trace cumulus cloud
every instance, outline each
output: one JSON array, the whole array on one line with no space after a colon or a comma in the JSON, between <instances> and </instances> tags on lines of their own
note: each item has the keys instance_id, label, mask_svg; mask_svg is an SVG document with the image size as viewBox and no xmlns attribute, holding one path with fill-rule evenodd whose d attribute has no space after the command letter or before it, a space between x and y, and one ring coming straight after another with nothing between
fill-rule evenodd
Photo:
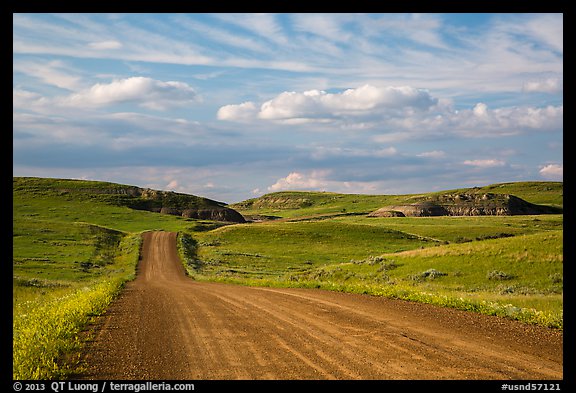
<instances>
[{"instance_id":1,"label":"cumulus cloud","mask_svg":"<svg viewBox=\"0 0 576 393\"><path fill-rule=\"evenodd\" d=\"M98 83L87 89L60 99L59 104L66 106L91 107L96 107L122 103L134 103L146 108L156 110L162 110L172 107L185 105L197 99L197 95L194 89L187 84L182 82L172 81L165 82L145 77L130 77L130 78L114 80L110 83L104 84Z\"/></svg>"},{"instance_id":2,"label":"cumulus cloud","mask_svg":"<svg viewBox=\"0 0 576 393\"><path fill-rule=\"evenodd\" d=\"M302 92L283 92L274 98L259 105L251 101L236 105L227 105L220 108L218 115L219 120L246 122L271 121L278 123L295 125L304 123L311 124L336 126L352 130L361 129L381 130L381 134L374 137L376 141L386 143L413 138L452 135L464 137L509 136L531 131L551 131L563 129L563 105L540 107L527 106L496 108L492 109L485 102L480 102L469 109L455 109L451 100L434 98L428 91L406 86L400 87L376 87L368 84L354 89L349 89L339 93L330 93L320 90L310 90Z\"/></svg>"},{"instance_id":3,"label":"cumulus cloud","mask_svg":"<svg viewBox=\"0 0 576 393\"><path fill-rule=\"evenodd\" d=\"M273 191L273 192L285 190L324 190L328 183L326 179L327 171L313 171L309 174L305 174L298 172L292 172L285 177L278 179L276 183L268 187L268 191Z\"/></svg>"},{"instance_id":4,"label":"cumulus cloud","mask_svg":"<svg viewBox=\"0 0 576 393\"><path fill-rule=\"evenodd\" d=\"M561 181L563 180L563 165L559 164L550 164L543 166L539 171L540 175L544 178L548 180L552 180Z\"/></svg>"},{"instance_id":5,"label":"cumulus cloud","mask_svg":"<svg viewBox=\"0 0 576 393\"><path fill-rule=\"evenodd\" d=\"M177 180L173 179L175 180L172 180L163 188L169 190L173 190L177 188L178 188L179 184Z\"/></svg>"},{"instance_id":6,"label":"cumulus cloud","mask_svg":"<svg viewBox=\"0 0 576 393\"><path fill-rule=\"evenodd\" d=\"M329 93L319 90L311 90L300 93L296 92L283 92L271 100L264 102L257 110L257 105L251 101L238 105L228 105L220 108L219 119L234 121L245 121L249 119L278 120L311 119L309 120L370 116L385 113L403 113L407 111L426 111L439 101L429 95L428 91L407 86L393 87L376 87L368 84L354 89L348 89L340 93Z\"/></svg>"},{"instance_id":7,"label":"cumulus cloud","mask_svg":"<svg viewBox=\"0 0 576 393\"><path fill-rule=\"evenodd\" d=\"M563 124L563 106L548 106L543 108L529 107L523 107L501 108L490 110L484 103L479 103L472 109L472 113L464 111L453 117L457 122L479 131L484 131L488 132L493 131L507 133L517 133L522 130L533 129L549 130L554 129L560 129Z\"/></svg>"},{"instance_id":8,"label":"cumulus cloud","mask_svg":"<svg viewBox=\"0 0 576 393\"><path fill-rule=\"evenodd\" d=\"M256 106L253 102L247 102L237 105L227 105L220 108L217 113L217 118L221 120L240 121L248 121L255 118L257 116L258 110Z\"/></svg>"},{"instance_id":9,"label":"cumulus cloud","mask_svg":"<svg viewBox=\"0 0 576 393\"><path fill-rule=\"evenodd\" d=\"M504 161L496 159L480 159L478 160L464 160L463 164L476 167L483 168L501 167L507 165Z\"/></svg>"},{"instance_id":10,"label":"cumulus cloud","mask_svg":"<svg viewBox=\"0 0 576 393\"><path fill-rule=\"evenodd\" d=\"M430 135L454 135L462 137L485 137L519 135L526 132L537 131L555 131L563 129L563 106L528 107L515 107L491 109L484 103L478 103L472 109L455 110L437 114L414 117L387 119L387 124L398 130L411 131L407 133L397 133L396 137L402 139L410 138L411 136ZM394 141L384 136L378 141L385 142Z\"/></svg>"}]
</instances>

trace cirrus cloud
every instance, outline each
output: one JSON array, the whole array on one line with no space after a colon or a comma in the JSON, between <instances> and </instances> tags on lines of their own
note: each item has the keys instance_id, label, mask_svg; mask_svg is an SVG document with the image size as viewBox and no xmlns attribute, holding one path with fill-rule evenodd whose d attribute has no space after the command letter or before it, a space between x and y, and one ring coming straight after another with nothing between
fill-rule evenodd
<instances>
[{"instance_id":1,"label":"cirrus cloud","mask_svg":"<svg viewBox=\"0 0 576 393\"><path fill-rule=\"evenodd\" d=\"M101 50L118 49L122 48L123 44L119 42L114 40L110 40L108 41L104 41L92 42L88 44L89 47L93 49Z\"/></svg>"},{"instance_id":2,"label":"cirrus cloud","mask_svg":"<svg viewBox=\"0 0 576 393\"><path fill-rule=\"evenodd\" d=\"M464 160L463 164L476 167L483 168L501 167L507 164L503 160L493 159L480 159L478 160Z\"/></svg>"}]
</instances>

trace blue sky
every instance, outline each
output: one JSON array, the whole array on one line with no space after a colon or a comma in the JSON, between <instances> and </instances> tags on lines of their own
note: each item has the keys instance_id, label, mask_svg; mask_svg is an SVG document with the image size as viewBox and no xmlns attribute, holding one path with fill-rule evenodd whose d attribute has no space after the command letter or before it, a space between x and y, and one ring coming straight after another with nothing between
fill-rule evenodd
<instances>
[{"instance_id":1,"label":"blue sky","mask_svg":"<svg viewBox=\"0 0 576 393\"><path fill-rule=\"evenodd\" d=\"M563 14L166 14L25 14L13 14L13 175L103 180L199 195L230 203L280 190L320 190L349 193L388 194L415 193L512 181L563 180Z\"/></svg>"}]
</instances>

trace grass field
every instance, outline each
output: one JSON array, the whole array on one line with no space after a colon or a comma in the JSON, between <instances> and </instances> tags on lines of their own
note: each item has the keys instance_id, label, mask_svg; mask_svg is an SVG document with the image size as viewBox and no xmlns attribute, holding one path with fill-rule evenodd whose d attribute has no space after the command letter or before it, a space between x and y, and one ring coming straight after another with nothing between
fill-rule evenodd
<instances>
[{"instance_id":1,"label":"grass field","mask_svg":"<svg viewBox=\"0 0 576 393\"><path fill-rule=\"evenodd\" d=\"M133 279L143 230L165 230L179 233L179 251L191 277L200 280L232 282L247 285L289 286L319 288L400 298L502 316L556 328L563 328L563 218L561 214L532 216L418 217L367 218L366 214L384 205L408 202L423 195L388 196L293 192L276 193L234 205L245 215L273 215L285 219L256 223L229 225L127 208L121 194L106 194L102 189L124 189L131 187L111 183L54 179L14 178L13 201L13 308L14 315L13 374L15 379L63 379L79 368L78 358L82 344L80 334L94 317L102 313L127 280ZM490 192L505 192L522 197L531 202L562 207L562 183L539 182L535 183L510 183L482 187Z\"/></svg>"}]
</instances>

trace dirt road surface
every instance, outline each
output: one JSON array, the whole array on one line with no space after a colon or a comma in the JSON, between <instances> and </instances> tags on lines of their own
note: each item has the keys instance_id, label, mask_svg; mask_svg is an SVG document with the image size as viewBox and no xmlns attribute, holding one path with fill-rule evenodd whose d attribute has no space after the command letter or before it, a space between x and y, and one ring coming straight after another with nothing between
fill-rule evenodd
<instances>
[{"instance_id":1,"label":"dirt road surface","mask_svg":"<svg viewBox=\"0 0 576 393\"><path fill-rule=\"evenodd\" d=\"M162 379L166 380L257 379L450 379L562 379L562 332L499 318L421 304L365 295L347 294L320 290L247 287L227 284L197 282L186 276L176 251L176 233L149 232L144 235L143 252L136 279L130 283L95 326L96 334L85 355L88 368L82 379Z\"/></svg>"}]
</instances>

